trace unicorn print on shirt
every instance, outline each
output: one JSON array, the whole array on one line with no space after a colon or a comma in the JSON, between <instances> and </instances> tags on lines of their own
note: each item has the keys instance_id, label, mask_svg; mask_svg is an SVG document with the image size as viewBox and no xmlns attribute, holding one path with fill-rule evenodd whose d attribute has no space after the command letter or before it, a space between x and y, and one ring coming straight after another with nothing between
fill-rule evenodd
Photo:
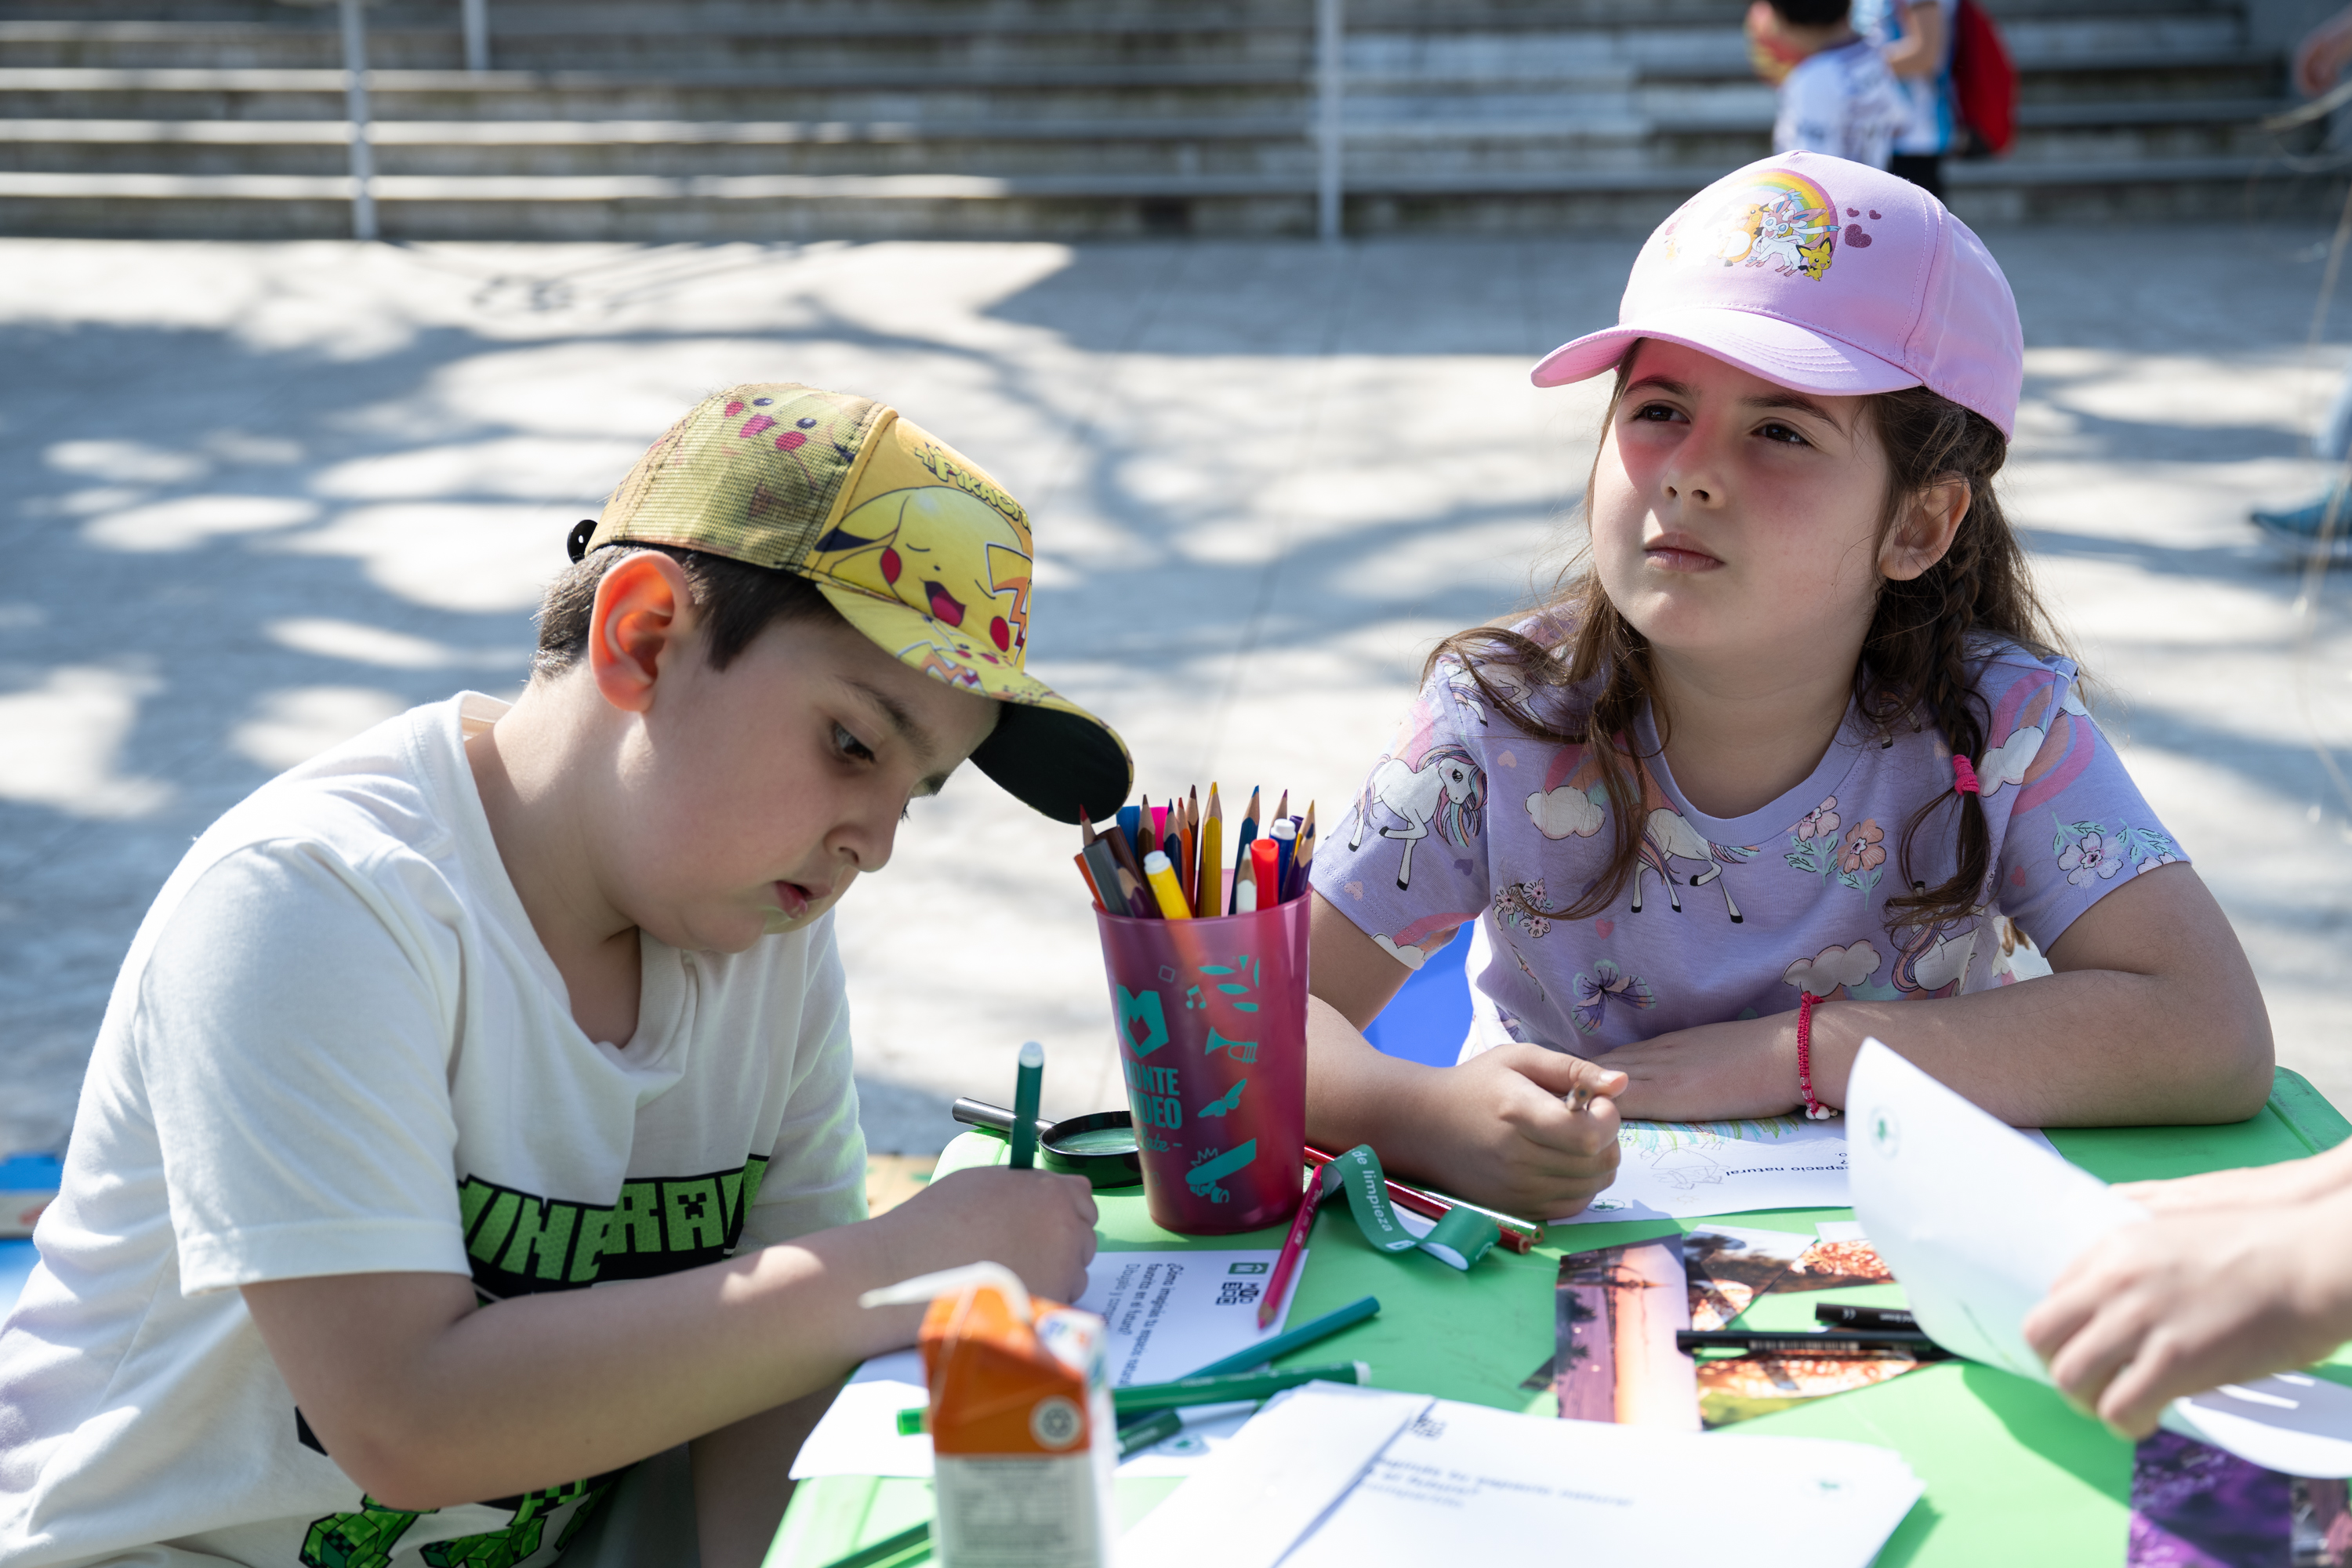
<instances>
[{"instance_id":1,"label":"unicorn print on shirt","mask_svg":"<svg viewBox=\"0 0 2352 1568\"><path fill-rule=\"evenodd\" d=\"M1403 843L1395 881L1400 890L1410 888L1414 847L1434 830L1441 838L1465 849L1481 834L1488 787L1486 771L1465 746L1451 741L1435 742L1433 728L1417 725L1398 752L1383 759L1370 776L1358 806L1349 848L1359 849L1376 810L1384 811L1402 826L1380 826L1378 836Z\"/></svg>"}]
</instances>

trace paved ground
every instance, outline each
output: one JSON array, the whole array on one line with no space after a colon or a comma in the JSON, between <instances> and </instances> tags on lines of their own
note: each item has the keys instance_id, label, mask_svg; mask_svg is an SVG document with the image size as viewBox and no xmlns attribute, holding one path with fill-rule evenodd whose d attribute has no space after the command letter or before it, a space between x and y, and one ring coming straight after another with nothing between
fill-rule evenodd
<instances>
[{"instance_id":1,"label":"paved ground","mask_svg":"<svg viewBox=\"0 0 2352 1568\"><path fill-rule=\"evenodd\" d=\"M1522 601L1557 548L1590 456L1596 393L1530 391L1523 369L1538 352L1612 318L1633 239L1380 243L1333 253L1297 244L378 247L0 241L0 459L13 481L0 531L0 1148L58 1145L116 965L144 907L193 833L272 773L382 716L465 685L505 692L521 678L538 588L640 447L703 391L740 379L799 378L889 398L992 468L1041 521L1036 666L1125 729L1153 795L1196 782L1286 785L1335 816L1382 741L1431 638ZM2221 227L1996 232L2034 345L2010 495L2038 544L2044 579L2108 693L2103 714L2154 802L2218 889L2262 973L2284 1059L2352 1107L2351 833L2311 740L2352 742L2352 587L2326 584L2315 616L2298 619L2296 573L2251 542L2242 509L2315 486L2303 447L2347 351L2305 350L2326 237L2317 231ZM877 1150L935 1150L954 1093L1005 1091L1021 1039L1047 1043L1050 1112L1116 1104L1106 999L1070 841L974 779L916 811L897 864L843 910L870 1129Z\"/></svg>"}]
</instances>

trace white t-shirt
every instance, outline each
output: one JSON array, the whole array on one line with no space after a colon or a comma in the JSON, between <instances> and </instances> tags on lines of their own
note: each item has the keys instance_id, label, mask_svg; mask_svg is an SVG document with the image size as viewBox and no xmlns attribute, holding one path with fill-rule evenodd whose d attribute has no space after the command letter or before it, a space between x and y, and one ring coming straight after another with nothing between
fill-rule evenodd
<instances>
[{"instance_id":1,"label":"white t-shirt","mask_svg":"<svg viewBox=\"0 0 2352 1568\"><path fill-rule=\"evenodd\" d=\"M853 1083L844 985L830 917L733 956L677 951L642 935L643 993L637 1033L624 1049L588 1039L500 862L462 747L502 706L472 692L395 718L262 787L198 839L143 921L113 991L79 1107L62 1190L35 1233L42 1258L0 1335L0 1561L19 1568L91 1563L305 1564L548 1563L605 1479L419 1515L376 1508L316 1445L235 1288L254 1281L383 1270L465 1273L490 1298L668 1272L864 1217L865 1152Z\"/></svg>"},{"instance_id":2,"label":"white t-shirt","mask_svg":"<svg viewBox=\"0 0 2352 1568\"><path fill-rule=\"evenodd\" d=\"M1775 153L1804 151L1844 159L1885 169L1895 137L1908 122L1912 109L1877 48L1865 39L1859 39L1808 56L1790 69L1780 87L1773 144Z\"/></svg>"}]
</instances>

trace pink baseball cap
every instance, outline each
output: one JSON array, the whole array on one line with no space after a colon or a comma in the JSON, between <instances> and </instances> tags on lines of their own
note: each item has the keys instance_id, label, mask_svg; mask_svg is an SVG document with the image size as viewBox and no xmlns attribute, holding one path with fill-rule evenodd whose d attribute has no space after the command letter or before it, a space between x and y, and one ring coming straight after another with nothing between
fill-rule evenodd
<instances>
[{"instance_id":1,"label":"pink baseball cap","mask_svg":"<svg viewBox=\"0 0 2352 1568\"><path fill-rule=\"evenodd\" d=\"M1796 151L1752 163L1703 189L1653 233L1634 264L1614 327L1573 340L1546 356L1531 372L1534 384L1552 387L1612 370L1637 338L1659 338L1699 350L1792 390L1838 395L1867 395L1922 385L1984 416L2010 437L2022 382L2022 335L2013 297L1997 263L1979 237L1926 191L1906 180L1858 163Z\"/></svg>"}]
</instances>

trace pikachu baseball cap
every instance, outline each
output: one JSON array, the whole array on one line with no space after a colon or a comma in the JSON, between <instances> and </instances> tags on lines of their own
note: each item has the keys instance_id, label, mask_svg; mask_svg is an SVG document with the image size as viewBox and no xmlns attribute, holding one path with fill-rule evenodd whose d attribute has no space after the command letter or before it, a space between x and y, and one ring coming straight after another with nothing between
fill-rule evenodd
<instances>
[{"instance_id":1,"label":"pikachu baseball cap","mask_svg":"<svg viewBox=\"0 0 2352 1568\"><path fill-rule=\"evenodd\" d=\"M1108 816L1127 799L1133 776L1129 752L1114 730L1025 672L1034 555L1030 521L1023 507L979 467L890 407L865 398L785 383L740 385L709 396L654 443L609 497L599 521L573 532L573 560L607 544L661 544L710 553L806 577L846 621L901 662L946 683L1005 705L994 731L972 755L973 763L1014 796L1057 821Z\"/></svg>"},{"instance_id":2,"label":"pikachu baseball cap","mask_svg":"<svg viewBox=\"0 0 2352 1568\"><path fill-rule=\"evenodd\" d=\"M2000 268L1981 239L1926 191L1899 176L1858 163L1793 151L1749 164L1702 189L1654 231L1634 262L1615 326L1574 339L1546 356L1531 373L1537 386L1559 385L1612 371L1639 339L1656 338L1695 348L1793 390L1839 395L1870 395L1920 385L1977 412L2011 437L2021 391L2023 344L2015 300Z\"/></svg>"}]
</instances>

